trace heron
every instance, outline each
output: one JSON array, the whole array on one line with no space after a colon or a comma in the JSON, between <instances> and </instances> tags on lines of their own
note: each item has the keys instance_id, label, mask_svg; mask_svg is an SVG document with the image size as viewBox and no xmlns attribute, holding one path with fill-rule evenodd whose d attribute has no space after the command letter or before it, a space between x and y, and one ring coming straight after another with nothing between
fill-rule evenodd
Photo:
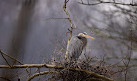
<instances>
[{"instance_id":1,"label":"heron","mask_svg":"<svg viewBox=\"0 0 137 81\"><path fill-rule=\"evenodd\" d=\"M87 44L87 38L94 39L94 38L90 36L85 32L83 33L79 33L79 34L75 36L71 36L73 37L71 38L69 44L67 46L67 51L66 55L67 53L67 57L70 61L74 61L78 60L79 56L82 54L83 50L83 48L84 50Z\"/></svg>"}]
</instances>

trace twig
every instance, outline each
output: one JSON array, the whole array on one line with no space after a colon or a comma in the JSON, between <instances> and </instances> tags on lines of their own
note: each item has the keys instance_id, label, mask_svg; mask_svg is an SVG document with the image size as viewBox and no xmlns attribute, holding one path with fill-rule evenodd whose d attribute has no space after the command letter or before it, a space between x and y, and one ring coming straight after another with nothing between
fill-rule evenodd
<instances>
[{"instance_id":1,"label":"twig","mask_svg":"<svg viewBox=\"0 0 137 81\"><path fill-rule=\"evenodd\" d=\"M22 63L18 60L12 57L0 50L1 55L5 55L11 59L14 60L19 63L23 65L23 63Z\"/></svg>"},{"instance_id":2,"label":"twig","mask_svg":"<svg viewBox=\"0 0 137 81\"><path fill-rule=\"evenodd\" d=\"M5 57L4 57L2 52L0 51L1 54L4 59L9 66L10 68L11 66Z\"/></svg>"},{"instance_id":3,"label":"twig","mask_svg":"<svg viewBox=\"0 0 137 81\"><path fill-rule=\"evenodd\" d=\"M28 70L28 69L27 67L25 71L26 71L29 77L31 74ZM30 69L31 69L31 68L30 67Z\"/></svg>"},{"instance_id":4,"label":"twig","mask_svg":"<svg viewBox=\"0 0 137 81\"><path fill-rule=\"evenodd\" d=\"M41 75L52 73L57 73L54 71L43 71L45 72L36 73L33 75L29 77L27 81L30 81L34 78Z\"/></svg>"},{"instance_id":5,"label":"twig","mask_svg":"<svg viewBox=\"0 0 137 81\"><path fill-rule=\"evenodd\" d=\"M127 70L125 72L125 81L127 81L127 77L128 69L127 69L129 66L131 60L132 50L132 33L133 35L132 30L131 28L130 33L131 37L130 36L129 41L131 38L131 43L129 44L131 44L131 48L127 48L129 49L129 57L127 58L128 60L127 64L125 64L125 66Z\"/></svg>"},{"instance_id":6,"label":"twig","mask_svg":"<svg viewBox=\"0 0 137 81\"><path fill-rule=\"evenodd\" d=\"M48 18L45 20L50 20L61 19L63 20L66 19L68 20L68 18Z\"/></svg>"}]
</instances>

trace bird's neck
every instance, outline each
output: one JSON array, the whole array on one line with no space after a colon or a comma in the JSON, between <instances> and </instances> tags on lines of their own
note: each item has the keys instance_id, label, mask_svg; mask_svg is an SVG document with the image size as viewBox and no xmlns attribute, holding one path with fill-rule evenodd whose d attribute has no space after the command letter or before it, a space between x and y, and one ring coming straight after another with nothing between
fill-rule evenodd
<instances>
[{"instance_id":1,"label":"bird's neck","mask_svg":"<svg viewBox=\"0 0 137 81\"><path fill-rule=\"evenodd\" d=\"M87 44L87 38L81 36L77 36L79 40L80 39L83 43Z\"/></svg>"}]
</instances>

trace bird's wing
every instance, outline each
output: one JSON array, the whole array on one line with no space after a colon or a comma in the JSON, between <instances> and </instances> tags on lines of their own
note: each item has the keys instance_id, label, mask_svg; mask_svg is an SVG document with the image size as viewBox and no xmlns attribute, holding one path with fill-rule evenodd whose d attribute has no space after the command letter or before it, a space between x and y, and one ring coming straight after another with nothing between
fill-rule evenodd
<instances>
[{"instance_id":1,"label":"bird's wing","mask_svg":"<svg viewBox=\"0 0 137 81\"><path fill-rule=\"evenodd\" d=\"M78 59L82 52L83 48L83 43L77 36L73 36L70 41L69 43L68 50L68 55L71 60L71 58L74 59Z\"/></svg>"}]
</instances>

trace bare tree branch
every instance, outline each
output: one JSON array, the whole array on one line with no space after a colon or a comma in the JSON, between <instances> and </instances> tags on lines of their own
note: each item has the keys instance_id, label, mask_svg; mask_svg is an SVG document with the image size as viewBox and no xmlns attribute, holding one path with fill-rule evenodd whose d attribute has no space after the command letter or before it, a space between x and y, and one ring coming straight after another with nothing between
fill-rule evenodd
<instances>
[{"instance_id":1,"label":"bare tree branch","mask_svg":"<svg viewBox=\"0 0 137 81\"><path fill-rule=\"evenodd\" d=\"M18 60L12 57L0 50L0 54L3 55L4 55L8 57L13 60L14 60L19 63L23 65L23 63L22 63Z\"/></svg>"},{"instance_id":2,"label":"bare tree branch","mask_svg":"<svg viewBox=\"0 0 137 81\"><path fill-rule=\"evenodd\" d=\"M59 68L57 69L62 68L55 65L45 64L24 64L22 65L14 65L10 67L7 65L0 65L0 68L12 68L10 69L19 68L39 68L43 67L50 68Z\"/></svg>"},{"instance_id":3,"label":"bare tree branch","mask_svg":"<svg viewBox=\"0 0 137 81\"><path fill-rule=\"evenodd\" d=\"M11 66L7 60L4 56L3 53L1 53L1 50L0 52L1 54L2 56L6 62L9 66L10 68Z\"/></svg>"},{"instance_id":4,"label":"bare tree branch","mask_svg":"<svg viewBox=\"0 0 137 81\"><path fill-rule=\"evenodd\" d=\"M104 79L102 80L109 81L113 81L113 80L102 75L100 75L91 71L84 70L80 69L72 68L67 68L59 66L47 64L26 64L22 65L14 65L11 67L10 67L7 65L0 65L0 68L37 68L44 67L48 68L61 69L65 69L73 71L81 71L93 76L97 78ZM35 76L51 73L49 72L45 72L47 71L43 72L39 74L35 74L32 76L31 76L32 80ZM27 80L30 81L31 79Z\"/></svg>"},{"instance_id":5,"label":"bare tree branch","mask_svg":"<svg viewBox=\"0 0 137 81\"><path fill-rule=\"evenodd\" d=\"M92 3L83 3L83 0L82 2L78 2L79 4L86 5L93 5L104 4L102 3L107 4L115 4L120 5L133 6L137 6L137 4L133 3L129 3L129 4L117 2L113 1L114 2L105 1L97 0L100 2Z\"/></svg>"},{"instance_id":6,"label":"bare tree branch","mask_svg":"<svg viewBox=\"0 0 137 81\"><path fill-rule=\"evenodd\" d=\"M70 29L67 30L69 30L69 34L68 43L67 44L69 44L70 40L72 36L73 26L71 18L67 10L66 11L68 1L70 0L66 1L68 0L65 0L64 5L63 7L64 11L68 17L68 19L70 23ZM65 58L68 62L68 50L67 52L68 48L68 45L67 45L67 49L65 54Z\"/></svg>"},{"instance_id":7,"label":"bare tree branch","mask_svg":"<svg viewBox=\"0 0 137 81\"><path fill-rule=\"evenodd\" d=\"M43 71L45 72L36 73L33 75L29 77L27 81L30 81L34 78L41 75L52 73L57 73L54 71Z\"/></svg>"}]
</instances>

